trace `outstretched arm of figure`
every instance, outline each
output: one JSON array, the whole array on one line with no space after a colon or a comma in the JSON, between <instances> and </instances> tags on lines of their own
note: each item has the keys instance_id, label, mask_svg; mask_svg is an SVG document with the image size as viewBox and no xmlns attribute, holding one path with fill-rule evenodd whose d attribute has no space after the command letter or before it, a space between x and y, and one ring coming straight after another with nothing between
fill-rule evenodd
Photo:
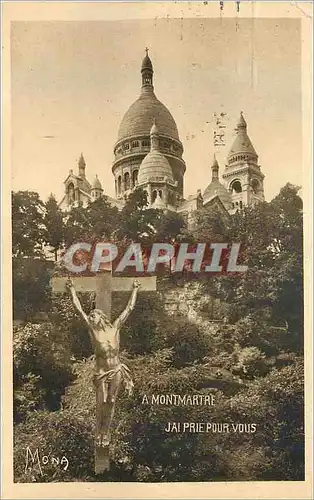
<instances>
[{"instance_id":1,"label":"outstretched arm of figure","mask_svg":"<svg viewBox=\"0 0 314 500\"><path fill-rule=\"evenodd\" d=\"M71 295L73 304L76 309L87 325L90 326L88 317L84 311L80 302L80 301L77 296L72 279L68 278L66 282L66 287Z\"/></svg>"},{"instance_id":2,"label":"outstretched arm of figure","mask_svg":"<svg viewBox=\"0 0 314 500\"><path fill-rule=\"evenodd\" d=\"M114 327L117 328L117 332L119 332L120 327L123 325L130 315L133 310L135 306L136 301L138 292L140 287L140 284L138 280L135 280L133 284L133 289L129 300L127 305L125 309L117 319L114 323Z\"/></svg>"}]
</instances>

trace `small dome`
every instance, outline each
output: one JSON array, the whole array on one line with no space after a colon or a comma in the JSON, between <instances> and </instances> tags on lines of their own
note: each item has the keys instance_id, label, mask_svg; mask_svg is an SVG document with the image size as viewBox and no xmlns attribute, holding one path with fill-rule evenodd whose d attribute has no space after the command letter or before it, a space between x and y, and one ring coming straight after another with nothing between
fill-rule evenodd
<instances>
[{"instance_id":1,"label":"small dome","mask_svg":"<svg viewBox=\"0 0 314 500\"><path fill-rule=\"evenodd\" d=\"M160 152L156 150L149 152L143 160L140 166L138 177L138 184L144 184L150 180L158 178L158 180L169 180L173 182L173 176L171 167L168 161L164 155Z\"/></svg>"},{"instance_id":2,"label":"small dome","mask_svg":"<svg viewBox=\"0 0 314 500\"><path fill-rule=\"evenodd\" d=\"M249 154L257 158L258 156L247 133L247 124L241 111L239 120L237 126L237 134L228 155L228 158L232 157L237 154Z\"/></svg>"},{"instance_id":3,"label":"small dome","mask_svg":"<svg viewBox=\"0 0 314 500\"><path fill-rule=\"evenodd\" d=\"M228 207L232 204L231 195L228 191L219 180L220 179L215 179L211 181L211 182L204 191L203 198L205 204L211 199L216 196L218 196L224 205Z\"/></svg>"},{"instance_id":4,"label":"small dome","mask_svg":"<svg viewBox=\"0 0 314 500\"><path fill-rule=\"evenodd\" d=\"M97 189L102 190L102 186L100 181L99 180L97 175L96 175L94 180L92 184L92 188L95 189Z\"/></svg>"},{"instance_id":5,"label":"small dome","mask_svg":"<svg viewBox=\"0 0 314 500\"><path fill-rule=\"evenodd\" d=\"M219 180L219 165L217 160L216 155L214 155L211 167L212 171L212 179L210 183L205 190L203 196L203 200L205 204L211 199L216 196L218 196L224 205L228 207L231 206L232 201L231 200L231 196L227 189L223 185Z\"/></svg>"},{"instance_id":6,"label":"small dome","mask_svg":"<svg viewBox=\"0 0 314 500\"><path fill-rule=\"evenodd\" d=\"M172 171L172 169L166 157L160 152L159 147L159 130L156 124L155 118L153 118L153 124L150 130L151 144L151 148L150 153L147 154L141 163L138 175L138 184L143 184L151 180L163 181L165 182L170 181L174 182Z\"/></svg>"}]
</instances>

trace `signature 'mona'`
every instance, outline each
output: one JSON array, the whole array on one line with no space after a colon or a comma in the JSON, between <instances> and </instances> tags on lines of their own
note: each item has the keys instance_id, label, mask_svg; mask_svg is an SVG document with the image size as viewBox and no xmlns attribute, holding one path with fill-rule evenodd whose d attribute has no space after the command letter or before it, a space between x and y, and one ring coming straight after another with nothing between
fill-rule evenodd
<instances>
[{"instance_id":1,"label":"signature 'mona'","mask_svg":"<svg viewBox=\"0 0 314 500\"><path fill-rule=\"evenodd\" d=\"M69 464L69 460L64 456L61 457L52 455L51 453L45 454L40 455L37 447L34 453L33 453L29 446L26 449L26 456L25 473L32 470L35 466L43 477L44 476L42 466L50 464L56 466L60 466L65 472L68 468Z\"/></svg>"}]
</instances>

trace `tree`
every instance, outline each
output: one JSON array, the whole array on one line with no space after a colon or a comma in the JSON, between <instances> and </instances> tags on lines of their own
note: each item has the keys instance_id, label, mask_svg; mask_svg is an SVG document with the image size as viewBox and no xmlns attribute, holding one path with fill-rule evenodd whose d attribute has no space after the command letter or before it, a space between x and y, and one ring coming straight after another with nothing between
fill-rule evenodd
<instances>
[{"instance_id":1,"label":"tree","mask_svg":"<svg viewBox=\"0 0 314 500\"><path fill-rule=\"evenodd\" d=\"M89 238L90 224L89 226L88 215L86 209L83 205L79 205L71 208L71 210L65 219L65 245L69 246L76 242L88 240L86 239Z\"/></svg>"},{"instance_id":2,"label":"tree","mask_svg":"<svg viewBox=\"0 0 314 500\"><path fill-rule=\"evenodd\" d=\"M116 234L117 240L122 243L138 242L149 243L153 240L156 232L155 225L160 212L154 209L148 208L147 192L141 188L136 188L129 196L121 212L120 227Z\"/></svg>"},{"instance_id":3,"label":"tree","mask_svg":"<svg viewBox=\"0 0 314 500\"><path fill-rule=\"evenodd\" d=\"M298 188L288 184L284 187L276 198L269 203L265 202L238 212L230 218L225 237L228 242L240 242L242 246L241 259L248 267L247 272L236 275L228 274L217 275L204 280L204 289L229 303L234 322L250 314L260 316L264 310L269 325L289 328L292 349L301 348L302 344L303 279L302 272L302 201L297 194ZM206 237L207 222L202 219L203 223L196 231L202 231Z\"/></svg>"},{"instance_id":4,"label":"tree","mask_svg":"<svg viewBox=\"0 0 314 500\"><path fill-rule=\"evenodd\" d=\"M62 212L59 208L56 200L53 194L51 194L48 200L45 204L45 213L43 222L45 227L44 238L45 242L53 248L55 262L58 260L58 250L62 249L64 238L64 216Z\"/></svg>"},{"instance_id":5,"label":"tree","mask_svg":"<svg viewBox=\"0 0 314 500\"><path fill-rule=\"evenodd\" d=\"M89 224L89 230L92 236L92 237L107 240L111 239L115 230L119 225L120 214L118 208L112 206L108 201L107 196L101 196L94 201L89 202L86 208L88 224Z\"/></svg>"},{"instance_id":6,"label":"tree","mask_svg":"<svg viewBox=\"0 0 314 500\"><path fill-rule=\"evenodd\" d=\"M86 207L82 205L72 208L66 219L65 230L65 243L68 246L75 242L82 241L94 242L98 239L102 240L104 239L108 240L113 237L114 230L119 224L119 212L117 208L110 205L110 204L105 196L102 196L94 201L90 201Z\"/></svg>"},{"instance_id":7,"label":"tree","mask_svg":"<svg viewBox=\"0 0 314 500\"><path fill-rule=\"evenodd\" d=\"M168 242L173 244L174 242L184 238L184 234L187 226L186 222L183 217L179 214L172 212L167 212L159 211L159 216L155 223L156 232L155 239L156 242Z\"/></svg>"},{"instance_id":8,"label":"tree","mask_svg":"<svg viewBox=\"0 0 314 500\"><path fill-rule=\"evenodd\" d=\"M200 242L213 242L217 243L222 242L228 242L229 240L228 230L230 222L229 216L227 214L224 218L219 210L214 210L209 207L204 207L199 210L195 211L193 215L195 222L194 221L195 226L192 233L193 241Z\"/></svg>"},{"instance_id":9,"label":"tree","mask_svg":"<svg viewBox=\"0 0 314 500\"><path fill-rule=\"evenodd\" d=\"M13 315L14 319L18 319L31 321L37 313L46 311L50 308L51 298L50 280L53 269L52 270L53 263L42 259L22 258L13 258L12 266L13 296Z\"/></svg>"},{"instance_id":10,"label":"tree","mask_svg":"<svg viewBox=\"0 0 314 500\"><path fill-rule=\"evenodd\" d=\"M43 223L44 215L44 204L40 199L38 193L30 191L19 191L17 192L12 192L12 251L14 257L37 257L43 255L44 229Z\"/></svg>"}]
</instances>

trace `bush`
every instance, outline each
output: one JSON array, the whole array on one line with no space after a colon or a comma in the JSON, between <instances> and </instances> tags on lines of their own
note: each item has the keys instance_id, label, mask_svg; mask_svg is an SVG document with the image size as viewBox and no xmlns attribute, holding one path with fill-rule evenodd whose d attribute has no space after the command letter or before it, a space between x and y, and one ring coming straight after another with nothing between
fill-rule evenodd
<instances>
[{"instance_id":1,"label":"bush","mask_svg":"<svg viewBox=\"0 0 314 500\"><path fill-rule=\"evenodd\" d=\"M53 482L77 480L87 480L93 473L93 429L84 420L80 420L70 412L66 411L42 412L34 413L26 422L16 425L14 433L14 482ZM34 458L37 449L40 463L39 468L37 458L34 464L29 460L30 467L26 470L26 459L28 446ZM61 461L62 457L66 457L70 463L65 471L66 462L57 465L50 460L53 456ZM49 456L49 464L43 464L42 460L43 456Z\"/></svg>"},{"instance_id":2,"label":"bush","mask_svg":"<svg viewBox=\"0 0 314 500\"><path fill-rule=\"evenodd\" d=\"M28 323L23 327L18 329L14 332L13 346L14 350L14 383L15 391L14 406L15 412L14 419L18 422L24 419L28 410L43 409L55 410L60 407L61 397L66 387L73 378L71 356L66 337L54 325L47 323L40 324Z\"/></svg>"},{"instance_id":3,"label":"bush","mask_svg":"<svg viewBox=\"0 0 314 500\"><path fill-rule=\"evenodd\" d=\"M178 316L179 317L168 318L169 319L159 326L160 333L163 331L166 338L166 346L173 349L173 364L176 368L180 368L189 364L201 361L205 355L209 355L211 350L210 343L210 337L205 333L196 325L188 321L186 318Z\"/></svg>"}]
</instances>

